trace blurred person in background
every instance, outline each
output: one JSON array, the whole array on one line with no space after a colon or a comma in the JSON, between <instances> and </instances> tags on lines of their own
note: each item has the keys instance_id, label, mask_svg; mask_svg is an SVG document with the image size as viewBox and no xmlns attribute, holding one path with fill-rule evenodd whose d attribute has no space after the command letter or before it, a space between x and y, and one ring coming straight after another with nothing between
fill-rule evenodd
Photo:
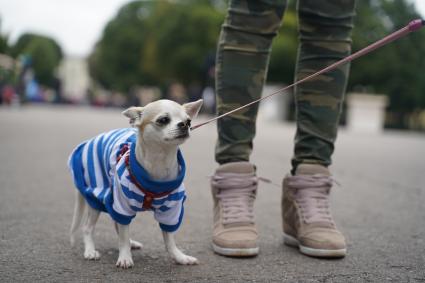
<instances>
[{"instance_id":1,"label":"blurred person in background","mask_svg":"<svg viewBox=\"0 0 425 283\"><path fill-rule=\"evenodd\" d=\"M284 177L282 199L282 220L285 243L299 248L302 253L318 257L343 257L346 253L346 246L344 237L336 227L331 214L329 204L329 196L333 181L328 168L334 148L341 109L349 72L349 65L345 65L308 81L295 88L296 114L297 126L291 172ZM258 104L219 119L217 124L218 138L215 150L215 158L219 165L211 181L214 209L213 248L215 252L228 256L253 256L258 254L258 233L255 225L253 207L256 195L258 179L256 175L256 166L248 161L253 148ZM216 76L217 110L219 115L260 98L267 73L272 41L278 31L287 4L287 0L263 0L259 1L231 0L229 4L228 13L222 28L218 44ZM297 6L299 25L299 46L295 79L299 80L351 54L351 37L355 5L355 0L299 0Z\"/></svg>"},{"instance_id":2,"label":"blurred person in background","mask_svg":"<svg viewBox=\"0 0 425 283\"><path fill-rule=\"evenodd\" d=\"M188 100L185 87L180 83L174 82L168 87L167 96L166 94L167 99L173 100L174 101L180 104L183 104L187 102Z\"/></svg>"}]
</instances>

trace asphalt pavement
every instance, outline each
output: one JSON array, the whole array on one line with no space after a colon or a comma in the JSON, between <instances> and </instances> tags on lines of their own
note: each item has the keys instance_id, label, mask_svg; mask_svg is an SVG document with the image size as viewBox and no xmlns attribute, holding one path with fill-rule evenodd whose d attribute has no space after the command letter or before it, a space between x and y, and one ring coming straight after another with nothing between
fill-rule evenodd
<instances>
[{"instance_id":1,"label":"asphalt pavement","mask_svg":"<svg viewBox=\"0 0 425 283\"><path fill-rule=\"evenodd\" d=\"M75 189L66 166L67 157L73 148L82 141L104 131L129 125L118 109L103 109L43 106L29 106L18 109L0 107L0 282L232 282L425 282L425 135L400 131L387 131L381 134L350 133L341 128L331 169L339 184L333 188L332 201L334 218L348 240L348 256L339 260L320 260L299 254L296 249L283 245L280 214L280 186L261 183L255 209L260 236L260 253L257 257L248 259L227 258L214 254L210 246L212 215L212 205L208 178L216 166L213 154L216 135L214 123L193 131L191 139L181 147L187 164L186 186L188 193L184 222L177 235L177 243L187 253L197 257L202 264L195 266L178 266L172 262L165 251L159 227L149 213L139 214L131 228L131 236L145 245L142 250L133 252L135 267L128 270L116 269L115 264L118 254L118 240L109 217L103 214L98 222L95 239L102 258L98 261L84 261L82 240L79 236L75 249L70 247L68 234L73 210ZM294 125L259 120L252 161L258 168L258 175L270 179L278 185L289 170L293 145Z\"/></svg>"}]
</instances>

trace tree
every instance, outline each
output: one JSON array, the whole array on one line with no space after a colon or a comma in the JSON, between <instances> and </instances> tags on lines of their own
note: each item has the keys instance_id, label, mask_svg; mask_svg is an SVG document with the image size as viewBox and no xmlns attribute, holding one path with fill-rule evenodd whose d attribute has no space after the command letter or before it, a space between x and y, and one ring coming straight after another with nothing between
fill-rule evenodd
<instances>
[{"instance_id":1,"label":"tree","mask_svg":"<svg viewBox=\"0 0 425 283\"><path fill-rule=\"evenodd\" d=\"M63 54L60 45L53 39L45 36L29 33L21 35L12 49L12 55L17 58L21 55L25 55L30 56L32 66L34 70L36 79L40 83L51 87L54 83L54 73L62 58Z\"/></svg>"},{"instance_id":2,"label":"tree","mask_svg":"<svg viewBox=\"0 0 425 283\"><path fill-rule=\"evenodd\" d=\"M403 127L406 114L415 110L425 108L425 81L423 77L423 71L425 64L425 33L421 31L410 35L353 62L349 87L350 91L364 90L374 93L387 94L390 100L389 110L393 117L392 127ZM413 4L405 0L368 0L366 1L358 1L357 15L353 37L353 49L357 50L404 26L413 19L420 18Z\"/></svg>"},{"instance_id":3,"label":"tree","mask_svg":"<svg viewBox=\"0 0 425 283\"><path fill-rule=\"evenodd\" d=\"M390 102L388 110L395 119L390 126L403 127L403 122L405 115L417 109L425 109L425 80L423 76L425 64L425 31L419 31L352 62L350 78L348 88L348 92L358 91L388 95ZM356 51L382 38L392 32L404 26L412 19L420 18L412 2L405 0L366 0L357 2L355 23L353 33L353 51ZM291 83L293 79L293 74L297 44L296 33L296 23L294 9L290 7L285 16L285 21L278 36L274 41L269 71L268 80L275 82Z\"/></svg>"},{"instance_id":4,"label":"tree","mask_svg":"<svg viewBox=\"0 0 425 283\"><path fill-rule=\"evenodd\" d=\"M90 57L90 71L93 77L99 81L104 87L126 91L134 85L141 84L153 84L164 85L175 80L188 84L202 79L201 68L208 53L214 52L220 26L223 20L223 12L217 9L208 1L183 1L179 2L163 1L134 1L122 7L115 18L108 23L101 38Z\"/></svg>"},{"instance_id":5,"label":"tree","mask_svg":"<svg viewBox=\"0 0 425 283\"><path fill-rule=\"evenodd\" d=\"M295 1L292 1L285 13L283 22L278 35L273 42L268 77L268 81L283 84L289 84L293 82L294 78L294 72L297 53L298 42L297 35L297 21L295 7Z\"/></svg>"},{"instance_id":6,"label":"tree","mask_svg":"<svg viewBox=\"0 0 425 283\"><path fill-rule=\"evenodd\" d=\"M106 26L102 36L90 57L90 72L105 88L127 91L134 85L147 84L165 85L175 80L188 84L202 80L202 63L208 55L214 54L220 29L225 13L224 0L190 0L170 1L136 1L123 6L118 13ZM389 111L409 113L416 108L425 108L425 81L422 74L425 66L425 33L420 31L355 61L352 65L348 91L366 91L387 94L390 99ZM409 0L365 0L357 2L357 13L353 35L353 51L358 50L403 26L412 19L420 17ZM284 22L273 44L268 77L269 82L292 83L298 42L297 37L297 24L294 0L285 15Z\"/></svg>"},{"instance_id":7,"label":"tree","mask_svg":"<svg viewBox=\"0 0 425 283\"><path fill-rule=\"evenodd\" d=\"M151 26L150 32L148 36L151 46L145 50L144 57L148 59L147 64L144 65L144 71L152 76L167 82L174 80L178 80L187 84L194 81L199 80L201 76L200 71L207 54L215 51L220 26L223 20L223 15L217 11L209 4L194 4L189 6L186 4L181 4L173 5L167 2L160 2L157 7L156 12L150 19L149 25ZM167 21L163 21L162 18L167 18Z\"/></svg>"},{"instance_id":8,"label":"tree","mask_svg":"<svg viewBox=\"0 0 425 283\"><path fill-rule=\"evenodd\" d=\"M0 53L7 54L9 51L8 36L0 32L0 49ZM0 30L1 32L1 19L0 17Z\"/></svg>"},{"instance_id":9,"label":"tree","mask_svg":"<svg viewBox=\"0 0 425 283\"><path fill-rule=\"evenodd\" d=\"M105 28L101 39L96 45L94 50L89 59L90 73L103 86L110 89L123 90L145 79L142 75L140 67L143 59L141 57L146 35L146 30L144 27L146 21L145 17L151 13L152 2L133 2L126 5L120 9L116 17L109 22Z\"/></svg>"}]
</instances>

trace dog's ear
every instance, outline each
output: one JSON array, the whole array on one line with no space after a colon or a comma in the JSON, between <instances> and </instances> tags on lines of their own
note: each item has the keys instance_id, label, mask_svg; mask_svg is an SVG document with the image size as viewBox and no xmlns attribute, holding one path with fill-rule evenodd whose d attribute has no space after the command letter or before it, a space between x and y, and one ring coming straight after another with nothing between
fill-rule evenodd
<instances>
[{"instance_id":1,"label":"dog's ear","mask_svg":"<svg viewBox=\"0 0 425 283\"><path fill-rule=\"evenodd\" d=\"M143 107L137 107L133 106L123 111L122 114L130 119L129 121L132 126L139 126L141 123L142 114L144 109Z\"/></svg>"},{"instance_id":2,"label":"dog's ear","mask_svg":"<svg viewBox=\"0 0 425 283\"><path fill-rule=\"evenodd\" d=\"M203 102L203 100L201 99L197 100L197 101L184 104L183 105L184 109L191 119L195 118L198 114L202 106Z\"/></svg>"}]
</instances>

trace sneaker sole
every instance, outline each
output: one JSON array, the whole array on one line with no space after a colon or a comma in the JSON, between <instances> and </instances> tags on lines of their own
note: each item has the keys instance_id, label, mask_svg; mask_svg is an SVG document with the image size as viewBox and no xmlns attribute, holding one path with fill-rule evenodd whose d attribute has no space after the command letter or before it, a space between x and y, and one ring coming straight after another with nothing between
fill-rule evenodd
<instances>
[{"instance_id":1,"label":"sneaker sole","mask_svg":"<svg viewBox=\"0 0 425 283\"><path fill-rule=\"evenodd\" d=\"M252 257L258 255L259 251L259 247L253 248L225 248L218 246L213 243L212 246L214 252L221 255L233 257Z\"/></svg>"},{"instance_id":2,"label":"sneaker sole","mask_svg":"<svg viewBox=\"0 0 425 283\"><path fill-rule=\"evenodd\" d=\"M286 245L299 248L300 252L306 255L314 257L327 258L338 258L345 257L346 253L346 249L338 249L334 250L324 249L316 249L300 245L299 241L295 238L289 235L284 233L283 236L284 242Z\"/></svg>"}]
</instances>

